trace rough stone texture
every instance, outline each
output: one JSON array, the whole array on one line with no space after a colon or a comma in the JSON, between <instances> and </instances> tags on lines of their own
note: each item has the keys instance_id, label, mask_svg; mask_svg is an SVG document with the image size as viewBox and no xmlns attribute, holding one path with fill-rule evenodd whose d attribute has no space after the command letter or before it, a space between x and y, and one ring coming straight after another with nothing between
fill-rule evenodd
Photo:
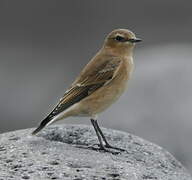
<instances>
[{"instance_id":1,"label":"rough stone texture","mask_svg":"<svg viewBox=\"0 0 192 180\"><path fill-rule=\"evenodd\" d=\"M122 152L118 154L105 153L101 151L92 149L89 147L97 142L97 138L93 129L89 126L65 125L66 126L61 125L57 126L51 126L40 133L39 136L31 136L30 134L32 130L29 129L11 132L0 135L0 180L20 180L24 179L43 180L55 179L70 180L191 180L191 176L187 172L183 166L169 153L164 150L160 147L133 135L123 132L113 130L103 129L104 132L110 143L116 146L126 149L126 152Z\"/></svg>"}]
</instances>

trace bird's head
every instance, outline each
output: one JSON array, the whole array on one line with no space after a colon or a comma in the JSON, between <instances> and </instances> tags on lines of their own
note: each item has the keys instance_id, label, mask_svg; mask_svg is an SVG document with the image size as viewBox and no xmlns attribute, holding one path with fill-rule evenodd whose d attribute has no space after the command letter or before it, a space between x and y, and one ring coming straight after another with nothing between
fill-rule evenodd
<instances>
[{"instance_id":1,"label":"bird's head","mask_svg":"<svg viewBox=\"0 0 192 180\"><path fill-rule=\"evenodd\" d=\"M125 51L132 50L136 43L141 41L141 39L136 38L135 34L129 30L125 29L117 29L108 34L110 35L108 35L105 40L104 47L105 47L119 51Z\"/></svg>"}]
</instances>

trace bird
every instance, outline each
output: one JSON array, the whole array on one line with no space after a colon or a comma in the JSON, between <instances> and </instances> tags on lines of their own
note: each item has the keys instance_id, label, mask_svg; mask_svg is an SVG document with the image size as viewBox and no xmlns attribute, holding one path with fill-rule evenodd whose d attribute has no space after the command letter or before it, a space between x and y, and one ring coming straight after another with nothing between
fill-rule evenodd
<instances>
[{"instance_id":1,"label":"bird","mask_svg":"<svg viewBox=\"0 0 192 180\"><path fill-rule=\"evenodd\" d=\"M32 135L35 135L45 127L59 120L61 120L71 116L79 116L90 117L91 123L96 133L99 143L98 145L100 150L109 151L110 148L122 150L121 148L115 147L108 143L107 139L98 124L98 114L99 114L111 106L115 102L118 100L121 95L126 89L128 82L131 78L134 67L133 56L133 50L136 43L142 41L141 39L137 38L133 32L127 29L115 29L107 35L101 48L82 70L79 75L64 94L63 96L56 105L46 118L41 121L39 125L32 133Z\"/></svg>"}]
</instances>

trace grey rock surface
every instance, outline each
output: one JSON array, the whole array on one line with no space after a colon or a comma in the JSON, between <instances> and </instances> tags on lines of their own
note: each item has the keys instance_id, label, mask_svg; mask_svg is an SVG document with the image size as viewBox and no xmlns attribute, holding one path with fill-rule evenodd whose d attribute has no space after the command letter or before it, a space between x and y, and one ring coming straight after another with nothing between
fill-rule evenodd
<instances>
[{"instance_id":1,"label":"grey rock surface","mask_svg":"<svg viewBox=\"0 0 192 180\"><path fill-rule=\"evenodd\" d=\"M114 130L104 129L103 130L110 143L118 147L126 149L126 151L118 154L107 153L97 150L97 145L93 150L93 145L97 142L97 138L92 127L79 125L60 125L56 126L52 126L45 129L37 136L30 136L32 129L21 130L7 133L0 135L0 180L20 180L24 179L41 180L57 179L68 180L191 180L191 177L182 165L169 153L160 147L133 135L127 133Z\"/></svg>"}]
</instances>

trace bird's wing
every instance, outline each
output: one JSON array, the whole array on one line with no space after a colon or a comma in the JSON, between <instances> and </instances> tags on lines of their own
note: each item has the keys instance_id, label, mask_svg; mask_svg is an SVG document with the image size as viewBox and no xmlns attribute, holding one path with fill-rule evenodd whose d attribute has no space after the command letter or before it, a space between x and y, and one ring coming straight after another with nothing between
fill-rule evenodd
<instances>
[{"instance_id":1,"label":"bird's wing","mask_svg":"<svg viewBox=\"0 0 192 180\"><path fill-rule=\"evenodd\" d=\"M55 116L69 107L74 104L78 102L84 98L88 96L107 83L113 78L114 74L120 65L121 59L114 57L113 58L108 60L101 64L95 69L87 74L84 72L85 75L84 78L81 78L75 82L71 88L65 92L64 96L62 97L57 105L52 112L51 112L49 116ZM81 77L83 77L83 73L82 75L81 73Z\"/></svg>"},{"instance_id":2,"label":"bird's wing","mask_svg":"<svg viewBox=\"0 0 192 180\"><path fill-rule=\"evenodd\" d=\"M80 78L79 78L73 83L71 88L65 92L64 96L61 98L59 102L50 114L42 121L40 125L33 133L34 135L38 132L44 127L56 116L74 104L85 98L109 82L114 78L115 73L118 69L121 63L121 59L116 57L112 57L98 65L98 63L95 67L94 65L91 72L89 67L85 68L80 75Z\"/></svg>"}]
</instances>

